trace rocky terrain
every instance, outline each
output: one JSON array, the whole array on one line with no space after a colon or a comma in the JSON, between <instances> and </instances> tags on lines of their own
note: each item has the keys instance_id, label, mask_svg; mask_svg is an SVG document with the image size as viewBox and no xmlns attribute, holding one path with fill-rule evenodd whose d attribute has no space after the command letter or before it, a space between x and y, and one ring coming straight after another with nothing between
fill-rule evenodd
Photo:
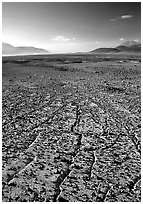
<instances>
[{"instance_id":1,"label":"rocky terrain","mask_svg":"<svg viewBox=\"0 0 143 204\"><path fill-rule=\"evenodd\" d=\"M110 202L141 202L141 196L141 98L140 94L141 84L141 65L140 56L102 55L46 55L48 56L8 57L3 58L3 81L2 104L2 127L3 135L2 139L3 161L2 196L3 202Z\"/></svg>"}]
</instances>

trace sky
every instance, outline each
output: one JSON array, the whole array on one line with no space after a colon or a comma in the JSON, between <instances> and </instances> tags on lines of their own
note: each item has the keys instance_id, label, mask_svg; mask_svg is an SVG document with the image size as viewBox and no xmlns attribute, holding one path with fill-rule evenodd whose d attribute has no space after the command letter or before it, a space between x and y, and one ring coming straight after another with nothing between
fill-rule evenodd
<instances>
[{"instance_id":1,"label":"sky","mask_svg":"<svg viewBox=\"0 0 143 204\"><path fill-rule=\"evenodd\" d=\"M100 47L114 47L128 40L134 40L141 41L141 3L139 2L101 2L2 2L2 42L9 43L14 46L32 46L46 49L53 53L78 52L90 51Z\"/></svg>"}]
</instances>

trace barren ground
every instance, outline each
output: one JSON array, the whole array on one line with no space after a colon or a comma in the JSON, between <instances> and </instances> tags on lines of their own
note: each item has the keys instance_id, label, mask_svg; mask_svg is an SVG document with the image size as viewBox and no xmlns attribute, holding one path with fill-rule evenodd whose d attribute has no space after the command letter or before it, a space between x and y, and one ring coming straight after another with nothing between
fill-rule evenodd
<instances>
[{"instance_id":1,"label":"barren ground","mask_svg":"<svg viewBox=\"0 0 143 204\"><path fill-rule=\"evenodd\" d=\"M140 77L141 65L139 56L116 56L74 55L51 55L47 56L7 57L3 58L3 93L2 98L3 140L3 201L22 202L32 202L37 201L46 202L86 202L114 202L118 201L123 202L137 202L141 201L141 150L140 146L141 136L141 116Z\"/></svg>"}]
</instances>

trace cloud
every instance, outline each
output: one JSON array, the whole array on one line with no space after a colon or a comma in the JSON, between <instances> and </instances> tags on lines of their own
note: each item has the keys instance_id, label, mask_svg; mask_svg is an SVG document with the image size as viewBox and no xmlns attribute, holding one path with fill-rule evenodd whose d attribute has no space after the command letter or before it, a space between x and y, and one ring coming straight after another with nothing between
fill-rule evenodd
<instances>
[{"instance_id":1,"label":"cloud","mask_svg":"<svg viewBox=\"0 0 143 204\"><path fill-rule=\"evenodd\" d=\"M88 41L86 42L82 42L85 44L93 44L91 45L96 44L100 44L102 42L98 41Z\"/></svg>"},{"instance_id":2,"label":"cloud","mask_svg":"<svg viewBox=\"0 0 143 204\"><path fill-rule=\"evenodd\" d=\"M113 19L110 19L110 21L117 21L119 19L123 19L121 20L132 18L133 16L134 15L130 15L126 14L128 15L123 15Z\"/></svg>"},{"instance_id":3,"label":"cloud","mask_svg":"<svg viewBox=\"0 0 143 204\"><path fill-rule=\"evenodd\" d=\"M68 38L67 38L63 36L57 36L52 39L54 41L62 42L73 41L77 39L75 38L70 38L72 39Z\"/></svg>"},{"instance_id":4,"label":"cloud","mask_svg":"<svg viewBox=\"0 0 143 204\"><path fill-rule=\"evenodd\" d=\"M65 36L57 36L55 37L51 40L56 41L69 41L71 39L67 38L63 37Z\"/></svg>"},{"instance_id":5,"label":"cloud","mask_svg":"<svg viewBox=\"0 0 143 204\"><path fill-rule=\"evenodd\" d=\"M132 18L134 16L132 15L124 15L119 18L124 19Z\"/></svg>"},{"instance_id":6,"label":"cloud","mask_svg":"<svg viewBox=\"0 0 143 204\"><path fill-rule=\"evenodd\" d=\"M122 41L125 39L123 38L118 39L121 41Z\"/></svg>"}]
</instances>

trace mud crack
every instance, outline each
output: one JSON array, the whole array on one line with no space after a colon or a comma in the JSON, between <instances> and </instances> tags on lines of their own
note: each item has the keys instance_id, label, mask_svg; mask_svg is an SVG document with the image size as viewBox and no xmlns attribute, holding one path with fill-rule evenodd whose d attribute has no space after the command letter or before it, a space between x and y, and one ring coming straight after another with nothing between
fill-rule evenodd
<instances>
[{"instance_id":1,"label":"mud crack","mask_svg":"<svg viewBox=\"0 0 143 204\"><path fill-rule=\"evenodd\" d=\"M75 132L74 131L75 126L79 124L81 112L80 107L78 104L76 107L76 116L74 124L71 126L71 132Z\"/></svg>"},{"instance_id":2,"label":"mud crack","mask_svg":"<svg viewBox=\"0 0 143 204\"><path fill-rule=\"evenodd\" d=\"M91 180L91 178L93 167L97 160L97 158L94 150L92 153L92 161L89 172L89 176L88 179Z\"/></svg>"},{"instance_id":3,"label":"mud crack","mask_svg":"<svg viewBox=\"0 0 143 204\"><path fill-rule=\"evenodd\" d=\"M72 154L72 159L70 163L67 168L67 170L62 173L58 178L56 182L55 188L56 187L54 196L53 201L54 202L60 202L58 201L65 199L61 197L62 190L61 186L63 182L64 184L65 179L67 178L70 173L72 169L71 168L74 163L74 160L76 156L80 149L82 138L82 134L78 133L76 133L74 134L78 136L77 140L77 144L76 144L74 152Z\"/></svg>"},{"instance_id":4,"label":"mud crack","mask_svg":"<svg viewBox=\"0 0 143 204\"><path fill-rule=\"evenodd\" d=\"M54 202L58 202L61 191L60 187L61 185L67 177L69 175L70 171L71 171L69 167L71 166L68 166L68 169L61 174L58 178L56 182L55 188L56 187L54 196L53 201Z\"/></svg>"}]
</instances>

